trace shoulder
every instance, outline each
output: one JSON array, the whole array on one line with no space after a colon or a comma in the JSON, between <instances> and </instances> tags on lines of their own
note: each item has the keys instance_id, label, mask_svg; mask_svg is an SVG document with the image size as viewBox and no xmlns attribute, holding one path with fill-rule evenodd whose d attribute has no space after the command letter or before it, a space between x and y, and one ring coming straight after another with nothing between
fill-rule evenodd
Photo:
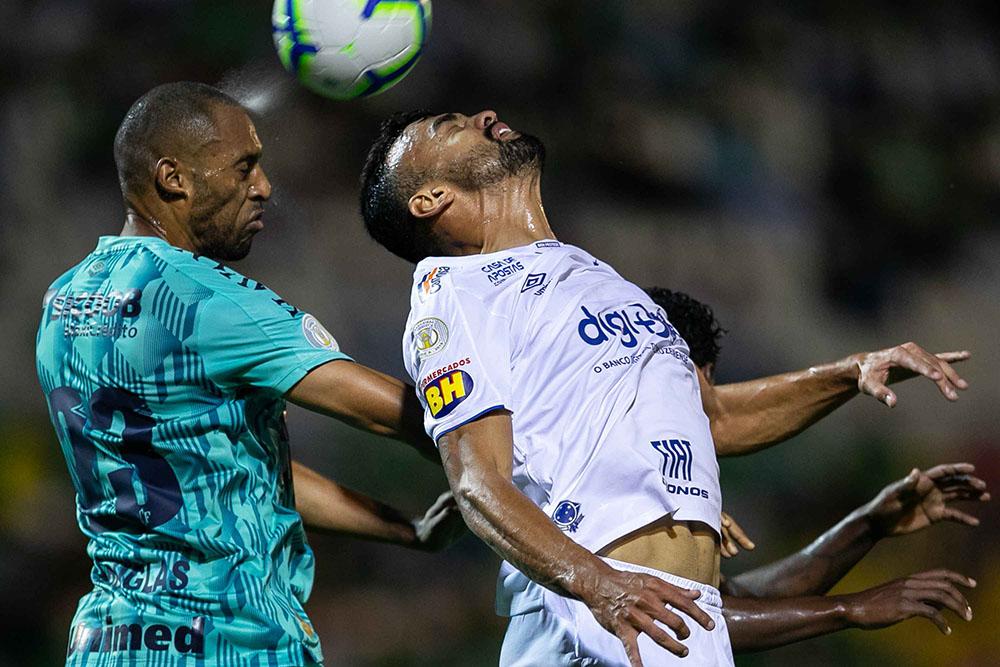
<instances>
[{"instance_id":1,"label":"shoulder","mask_svg":"<svg viewBox=\"0 0 1000 667\"><path fill-rule=\"evenodd\" d=\"M284 314L293 318L300 314L299 310L261 282L246 276L221 262L208 257L195 255L188 251L170 246L162 249L157 248L153 251L164 267L163 275L165 280L175 283L176 289L200 291L203 298L213 298L220 304L227 304L253 317Z\"/></svg>"}]
</instances>

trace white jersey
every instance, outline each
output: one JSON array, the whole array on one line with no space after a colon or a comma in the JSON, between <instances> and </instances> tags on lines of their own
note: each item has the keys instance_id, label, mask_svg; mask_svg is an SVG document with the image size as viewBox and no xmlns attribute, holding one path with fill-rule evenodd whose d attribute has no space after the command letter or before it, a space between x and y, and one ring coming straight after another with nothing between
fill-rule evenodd
<instances>
[{"instance_id":1,"label":"white jersey","mask_svg":"<svg viewBox=\"0 0 1000 667\"><path fill-rule=\"evenodd\" d=\"M718 466L708 420L702 408L699 382L685 342L645 292L581 249L547 240L487 255L427 258L418 264L403 344L404 360L425 410L425 428L435 442L444 434L494 410L505 409L513 416L513 483L576 542L595 553L616 539L669 514L677 521L700 521L719 531L721 504ZM510 588L522 588L515 572L506 565L500 580L511 574Z\"/></svg>"}]
</instances>

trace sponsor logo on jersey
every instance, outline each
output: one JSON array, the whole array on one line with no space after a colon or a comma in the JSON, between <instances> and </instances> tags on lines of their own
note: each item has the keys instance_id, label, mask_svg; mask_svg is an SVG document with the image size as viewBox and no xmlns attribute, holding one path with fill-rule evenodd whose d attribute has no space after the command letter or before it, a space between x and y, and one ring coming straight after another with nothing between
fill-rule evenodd
<instances>
[{"instance_id":1,"label":"sponsor logo on jersey","mask_svg":"<svg viewBox=\"0 0 1000 667\"><path fill-rule=\"evenodd\" d=\"M652 441L651 445L664 456L664 460L660 470L668 492L672 494L691 496L709 499L709 492L705 489L689 484L692 480L692 467L694 458L690 441L681 439L671 439L667 440Z\"/></svg>"},{"instance_id":2,"label":"sponsor logo on jersey","mask_svg":"<svg viewBox=\"0 0 1000 667\"><path fill-rule=\"evenodd\" d=\"M546 273L541 273L539 274L529 274L526 279L521 290L521 293L540 287L546 282ZM543 290L539 290L540 293Z\"/></svg>"},{"instance_id":3,"label":"sponsor logo on jersey","mask_svg":"<svg viewBox=\"0 0 1000 667\"><path fill-rule=\"evenodd\" d=\"M563 500L558 504L553 512L552 517L555 523L562 531L575 532L582 521L585 518L581 511L581 504L568 500Z\"/></svg>"},{"instance_id":4,"label":"sponsor logo on jersey","mask_svg":"<svg viewBox=\"0 0 1000 667\"><path fill-rule=\"evenodd\" d=\"M514 257L509 257L502 260L491 262L481 267L481 271L486 274L490 282L494 286L498 286L504 283L511 277L515 276L525 268L523 264Z\"/></svg>"},{"instance_id":5,"label":"sponsor logo on jersey","mask_svg":"<svg viewBox=\"0 0 1000 667\"><path fill-rule=\"evenodd\" d=\"M619 309L610 309L594 314L585 306L580 306L584 316L578 324L578 333L583 341L592 346L601 345L611 340L619 340L624 347L633 348L639 344L639 335L650 334L665 339L674 339L679 337L673 326L669 324L663 311L658 306L652 312L642 303L633 303Z\"/></svg>"},{"instance_id":6,"label":"sponsor logo on jersey","mask_svg":"<svg viewBox=\"0 0 1000 667\"><path fill-rule=\"evenodd\" d=\"M424 388L423 392L428 408L434 418L445 417L450 413L471 394L474 388L473 378L466 372L462 370L455 370L433 380Z\"/></svg>"},{"instance_id":7,"label":"sponsor logo on jersey","mask_svg":"<svg viewBox=\"0 0 1000 667\"><path fill-rule=\"evenodd\" d=\"M48 290L43 300L43 308L49 308L49 319L109 317L120 315L126 318L135 318L141 314L141 303L142 291L138 289L130 289L123 292L115 290L106 293L90 292L72 293L61 295L54 290Z\"/></svg>"},{"instance_id":8,"label":"sponsor logo on jersey","mask_svg":"<svg viewBox=\"0 0 1000 667\"><path fill-rule=\"evenodd\" d=\"M465 358L458 361L443 366L424 376L419 385L420 389L422 389L433 380L448 372L471 364L471 358Z\"/></svg>"},{"instance_id":9,"label":"sponsor logo on jersey","mask_svg":"<svg viewBox=\"0 0 1000 667\"><path fill-rule=\"evenodd\" d=\"M307 341L315 348L340 351L339 345L335 339L323 326L316 318L307 313L302 319L302 332Z\"/></svg>"},{"instance_id":10,"label":"sponsor logo on jersey","mask_svg":"<svg viewBox=\"0 0 1000 667\"><path fill-rule=\"evenodd\" d=\"M664 479L669 478L690 482L693 457L691 444L688 440L675 439L652 441L652 445L664 458L661 470Z\"/></svg>"},{"instance_id":11,"label":"sponsor logo on jersey","mask_svg":"<svg viewBox=\"0 0 1000 667\"><path fill-rule=\"evenodd\" d=\"M183 590L189 585L189 578L190 562L183 558L171 563L164 559L158 563L142 566L129 563L103 563L96 568L100 577L107 583L116 588L122 588L128 591L137 591L145 593Z\"/></svg>"},{"instance_id":12,"label":"sponsor logo on jersey","mask_svg":"<svg viewBox=\"0 0 1000 667\"><path fill-rule=\"evenodd\" d=\"M204 651L204 617L194 617L190 625L173 628L164 624L153 624L129 623L115 624L109 615L104 626L90 627L80 624L73 627L67 652L67 657L80 653L112 653L145 650L158 652L173 649L180 654L202 655Z\"/></svg>"},{"instance_id":13,"label":"sponsor logo on jersey","mask_svg":"<svg viewBox=\"0 0 1000 667\"><path fill-rule=\"evenodd\" d=\"M432 269L421 278L418 291L421 301L425 300L430 295L440 291L442 284L442 278L450 272L450 267L445 266L443 267L436 267Z\"/></svg>"},{"instance_id":14,"label":"sponsor logo on jersey","mask_svg":"<svg viewBox=\"0 0 1000 667\"><path fill-rule=\"evenodd\" d=\"M424 358L432 356L443 350L447 345L449 336L447 327L441 319L431 317L419 320L415 325L411 333L411 339L419 357Z\"/></svg>"},{"instance_id":15,"label":"sponsor logo on jersey","mask_svg":"<svg viewBox=\"0 0 1000 667\"><path fill-rule=\"evenodd\" d=\"M547 240L545 241L539 241L534 244L536 248L540 248L559 247L562 245L560 242L553 240Z\"/></svg>"}]
</instances>

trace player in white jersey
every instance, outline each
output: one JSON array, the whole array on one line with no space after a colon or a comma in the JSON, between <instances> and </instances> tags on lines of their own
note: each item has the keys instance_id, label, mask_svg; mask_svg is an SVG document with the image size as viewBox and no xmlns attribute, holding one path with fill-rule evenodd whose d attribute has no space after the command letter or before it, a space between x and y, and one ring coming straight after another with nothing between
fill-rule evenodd
<instances>
[{"instance_id":1,"label":"player in white jersey","mask_svg":"<svg viewBox=\"0 0 1000 667\"><path fill-rule=\"evenodd\" d=\"M418 114L393 120L397 127L372 148L364 177L362 209L370 233L389 250L418 263L404 348L406 361L425 409L426 427L439 446L445 469L470 528L510 562L501 573L500 608L513 615L500 662L512 665L601 664L664 664L687 654L687 664L730 664L732 659L717 592L719 552L719 487L712 433L686 345L648 296L587 252L556 242L542 209L539 184L543 150L539 140L512 131L490 111L475 116ZM736 421L722 418L732 442L763 446L773 433L762 427L760 414ZM844 392L838 383L823 386L824 401L793 426L799 429L829 411ZM938 380L939 370L917 370ZM665 605L689 615L687 622ZM725 404L727 392L714 397Z\"/></svg>"}]
</instances>

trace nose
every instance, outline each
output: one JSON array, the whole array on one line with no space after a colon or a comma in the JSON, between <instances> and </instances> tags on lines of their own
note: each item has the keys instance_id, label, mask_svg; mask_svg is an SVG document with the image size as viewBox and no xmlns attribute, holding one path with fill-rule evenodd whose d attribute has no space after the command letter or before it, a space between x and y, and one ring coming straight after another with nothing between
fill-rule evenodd
<instances>
[{"instance_id":1,"label":"nose","mask_svg":"<svg viewBox=\"0 0 1000 667\"><path fill-rule=\"evenodd\" d=\"M262 167L259 164L255 167L256 177L252 183L251 188L250 197L255 200L266 201L270 198L272 189L270 182Z\"/></svg>"},{"instance_id":2,"label":"nose","mask_svg":"<svg viewBox=\"0 0 1000 667\"><path fill-rule=\"evenodd\" d=\"M497 120L497 115L495 111L491 110L482 110L473 117L473 123L477 129L483 130Z\"/></svg>"}]
</instances>

